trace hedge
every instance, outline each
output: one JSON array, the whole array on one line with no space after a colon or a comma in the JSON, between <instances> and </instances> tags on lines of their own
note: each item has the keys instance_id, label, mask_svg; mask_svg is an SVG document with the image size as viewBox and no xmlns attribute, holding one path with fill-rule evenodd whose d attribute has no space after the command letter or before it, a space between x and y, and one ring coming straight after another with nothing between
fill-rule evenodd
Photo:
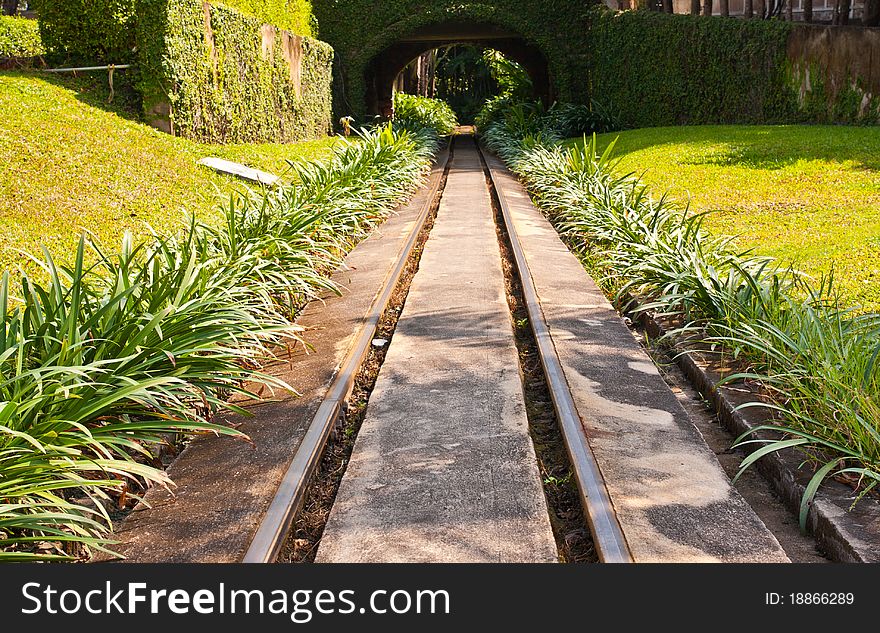
<instances>
[{"instance_id":1,"label":"hedge","mask_svg":"<svg viewBox=\"0 0 880 633\"><path fill-rule=\"evenodd\" d=\"M714 123L751 123L785 121L798 118L795 94L788 81L786 47L791 26L788 22L679 15L642 11L615 13L603 10L593 13L588 38L590 89L594 98L611 107L623 124L629 127Z\"/></svg>"},{"instance_id":2,"label":"hedge","mask_svg":"<svg viewBox=\"0 0 880 633\"><path fill-rule=\"evenodd\" d=\"M134 29L136 17L135 0L32 0L32 7L37 10L42 39L48 53L53 56L88 62L120 63L132 61L134 54Z\"/></svg>"},{"instance_id":3,"label":"hedge","mask_svg":"<svg viewBox=\"0 0 880 633\"><path fill-rule=\"evenodd\" d=\"M137 40L140 60L139 89L144 99L145 112L154 124L169 120L173 133L201 141L212 142L289 142L313 138L326 134L331 126L331 87L333 51L328 45L313 39L297 36L223 6L205 6L201 0L140 0Z\"/></svg>"},{"instance_id":4,"label":"hedge","mask_svg":"<svg viewBox=\"0 0 880 633\"><path fill-rule=\"evenodd\" d=\"M0 58L30 58L39 56L45 53L36 21L27 19L9 16L0 16Z\"/></svg>"},{"instance_id":5,"label":"hedge","mask_svg":"<svg viewBox=\"0 0 880 633\"><path fill-rule=\"evenodd\" d=\"M721 123L788 123L799 122L875 124L880 122L880 97L877 93L877 79L868 60L880 52L880 40L872 29L843 29L790 23L778 20L747 20L634 11L619 13L601 9L591 15L588 45L590 91L594 99L611 108L626 127Z\"/></svg>"}]
</instances>

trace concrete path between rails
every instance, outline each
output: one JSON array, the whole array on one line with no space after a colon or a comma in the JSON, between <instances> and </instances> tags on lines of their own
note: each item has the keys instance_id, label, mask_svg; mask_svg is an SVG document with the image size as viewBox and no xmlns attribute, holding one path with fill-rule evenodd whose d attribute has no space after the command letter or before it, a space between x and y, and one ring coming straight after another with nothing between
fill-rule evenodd
<instances>
[{"instance_id":1,"label":"concrete path between rails","mask_svg":"<svg viewBox=\"0 0 880 633\"><path fill-rule=\"evenodd\" d=\"M113 549L129 562L230 563L241 561L329 387L364 322L369 308L380 293L425 205L431 203L431 186L422 189L347 256L344 266L332 276L342 294L328 292L321 300L310 303L298 320L310 349L298 345L290 357L267 369L302 394L278 393L266 401L249 406L254 417L230 416L226 419L251 438L251 443L226 437L203 435L196 438L170 466L169 473L176 485L173 493L160 488L150 489L145 500L119 524ZM443 178L445 151L429 178L432 185Z\"/></svg>"},{"instance_id":2,"label":"concrete path between rails","mask_svg":"<svg viewBox=\"0 0 880 633\"><path fill-rule=\"evenodd\" d=\"M554 562L558 557L528 426L517 355L488 187L473 139L459 138L441 206L368 406L368 410L319 547L317 562Z\"/></svg>"},{"instance_id":3,"label":"concrete path between rails","mask_svg":"<svg viewBox=\"0 0 880 633\"><path fill-rule=\"evenodd\" d=\"M635 562L788 562L788 558L773 535L731 484L716 458L650 359L605 297L511 173L495 157L487 157L499 195L511 214L554 344L585 431Z\"/></svg>"}]
</instances>

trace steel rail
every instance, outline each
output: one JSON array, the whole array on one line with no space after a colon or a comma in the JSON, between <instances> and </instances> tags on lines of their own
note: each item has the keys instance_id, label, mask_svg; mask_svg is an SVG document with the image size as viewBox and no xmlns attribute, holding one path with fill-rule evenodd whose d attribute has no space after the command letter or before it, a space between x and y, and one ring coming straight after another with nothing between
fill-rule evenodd
<instances>
[{"instance_id":1,"label":"steel rail","mask_svg":"<svg viewBox=\"0 0 880 633\"><path fill-rule=\"evenodd\" d=\"M100 66L78 67L55 68L47 69L40 69L41 72L54 73L77 72L83 72L103 70L122 70L131 68L132 66L128 64L124 64L120 65L108 65Z\"/></svg>"},{"instance_id":2,"label":"steel rail","mask_svg":"<svg viewBox=\"0 0 880 633\"><path fill-rule=\"evenodd\" d=\"M543 369L549 388L559 424L573 468L582 504L587 515L593 537L594 545L601 563L632 563L633 558L615 511L603 476L587 439L549 329L521 242L514 226L512 215L503 190L499 185L496 173L478 146L482 160L501 210L519 276L532 330L536 340Z\"/></svg>"},{"instance_id":3,"label":"steel rail","mask_svg":"<svg viewBox=\"0 0 880 633\"><path fill-rule=\"evenodd\" d=\"M277 558L296 515L304 502L309 483L319 463L328 439L344 404L350 395L357 375L368 353L378 325L401 278L429 214L436 203L449 168L452 154L452 140L441 156L442 168L434 183L411 231L399 254L397 262L384 281L381 291L373 301L355 339L333 380L286 472L279 487L242 560L243 563L271 563Z\"/></svg>"}]
</instances>

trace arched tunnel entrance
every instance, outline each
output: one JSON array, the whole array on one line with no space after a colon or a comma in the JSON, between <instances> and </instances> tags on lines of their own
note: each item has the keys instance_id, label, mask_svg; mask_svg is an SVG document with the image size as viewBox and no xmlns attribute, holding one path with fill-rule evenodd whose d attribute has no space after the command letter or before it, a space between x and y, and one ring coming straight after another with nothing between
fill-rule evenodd
<instances>
[{"instance_id":1,"label":"arched tunnel entrance","mask_svg":"<svg viewBox=\"0 0 880 633\"><path fill-rule=\"evenodd\" d=\"M398 40L374 57L365 69L366 105L367 114L389 116L392 111L394 84L401 71L411 62L426 52L457 44L465 44L496 50L522 66L531 78L535 97L549 104L555 97L550 69L547 60L538 48L519 35L489 23L446 23L423 27Z\"/></svg>"}]
</instances>

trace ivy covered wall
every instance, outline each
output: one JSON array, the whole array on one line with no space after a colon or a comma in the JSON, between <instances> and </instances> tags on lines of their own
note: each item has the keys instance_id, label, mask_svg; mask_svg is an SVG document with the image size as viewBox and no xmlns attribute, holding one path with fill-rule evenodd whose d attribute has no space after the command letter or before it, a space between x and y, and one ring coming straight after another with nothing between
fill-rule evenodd
<instances>
[{"instance_id":1,"label":"ivy covered wall","mask_svg":"<svg viewBox=\"0 0 880 633\"><path fill-rule=\"evenodd\" d=\"M306 36L314 32L310 0L121 0L35 0L41 31L49 53L57 58L90 63L134 63L133 75L149 123L167 131L203 141L218 142L289 142L322 136L330 128L333 51L328 45Z\"/></svg>"},{"instance_id":2,"label":"ivy covered wall","mask_svg":"<svg viewBox=\"0 0 880 633\"><path fill-rule=\"evenodd\" d=\"M219 0L213 4L223 5L236 10L243 14L253 16L263 21L301 36L317 36L317 24L312 11L311 0Z\"/></svg>"},{"instance_id":3,"label":"ivy covered wall","mask_svg":"<svg viewBox=\"0 0 880 633\"><path fill-rule=\"evenodd\" d=\"M95 62L123 63L133 59L137 29L144 16L152 16L151 5L156 4L153 0L30 0L30 6L37 11L43 40L50 54L72 60L80 59ZM302 36L315 36L315 21L310 0L211 0L215 4L220 4Z\"/></svg>"},{"instance_id":4,"label":"ivy covered wall","mask_svg":"<svg viewBox=\"0 0 880 633\"><path fill-rule=\"evenodd\" d=\"M137 39L139 54L139 90L143 96L145 112L151 123L179 135L210 142L288 142L319 137L331 128L331 89L333 50L326 44L311 38L302 37L231 9L197 0L140 0Z\"/></svg>"},{"instance_id":5,"label":"ivy covered wall","mask_svg":"<svg viewBox=\"0 0 880 633\"><path fill-rule=\"evenodd\" d=\"M548 63L554 94L562 100L579 102L587 97L587 15L599 0L500 0L479 2L456 0L352 0L313 0L313 7L320 29L321 38L331 44L337 52L336 93L338 114L364 115L366 108L365 101L367 90L365 74L372 60L401 39L425 27L462 24L467 25L490 24L517 35L541 51Z\"/></svg>"},{"instance_id":6,"label":"ivy covered wall","mask_svg":"<svg viewBox=\"0 0 880 633\"><path fill-rule=\"evenodd\" d=\"M148 117L159 125L194 138L221 141L296 140L318 135L330 126L331 47L305 36L318 34L335 48L334 97L338 116L367 114L368 81L391 83L386 75L378 79L373 64L403 39L426 29L438 29L454 41L456 29L488 24L527 43L545 59L552 98L577 103L600 102L629 127L706 123L823 122L870 123L880 122L880 32L869 29L802 26L776 20L745 20L633 11L618 13L599 6L598 0L345 0L145 0L32 0L40 14L41 35L49 53L92 61L137 64L137 80Z\"/></svg>"},{"instance_id":7,"label":"ivy covered wall","mask_svg":"<svg viewBox=\"0 0 880 633\"><path fill-rule=\"evenodd\" d=\"M592 15L588 39L590 90L596 99L612 107L622 123L628 127L713 123L752 123L789 120L795 113L793 95L786 82L786 43L791 26L786 22L668 14L644 11L616 13L598 10Z\"/></svg>"},{"instance_id":8,"label":"ivy covered wall","mask_svg":"<svg viewBox=\"0 0 880 633\"><path fill-rule=\"evenodd\" d=\"M643 10L615 12L588 0L498 0L494 2L451 0L312 0L322 35L337 50L336 105L339 114L364 115L373 60L387 52L394 44L424 29L441 25L453 35L457 25L492 24L533 44L547 60L555 99L585 104L593 99L616 112L620 120L629 127L714 123L817 122L874 123L880 114L880 33L870 29L851 29L794 25L780 20L754 20L667 14Z\"/></svg>"},{"instance_id":9,"label":"ivy covered wall","mask_svg":"<svg viewBox=\"0 0 880 633\"><path fill-rule=\"evenodd\" d=\"M599 9L592 15L586 44L589 55L589 89L594 98L611 106L626 127L718 123L790 123L799 122L872 124L880 121L880 33L876 29L848 28L795 24L778 20L745 20L730 18L675 15L644 11L617 13Z\"/></svg>"}]
</instances>

